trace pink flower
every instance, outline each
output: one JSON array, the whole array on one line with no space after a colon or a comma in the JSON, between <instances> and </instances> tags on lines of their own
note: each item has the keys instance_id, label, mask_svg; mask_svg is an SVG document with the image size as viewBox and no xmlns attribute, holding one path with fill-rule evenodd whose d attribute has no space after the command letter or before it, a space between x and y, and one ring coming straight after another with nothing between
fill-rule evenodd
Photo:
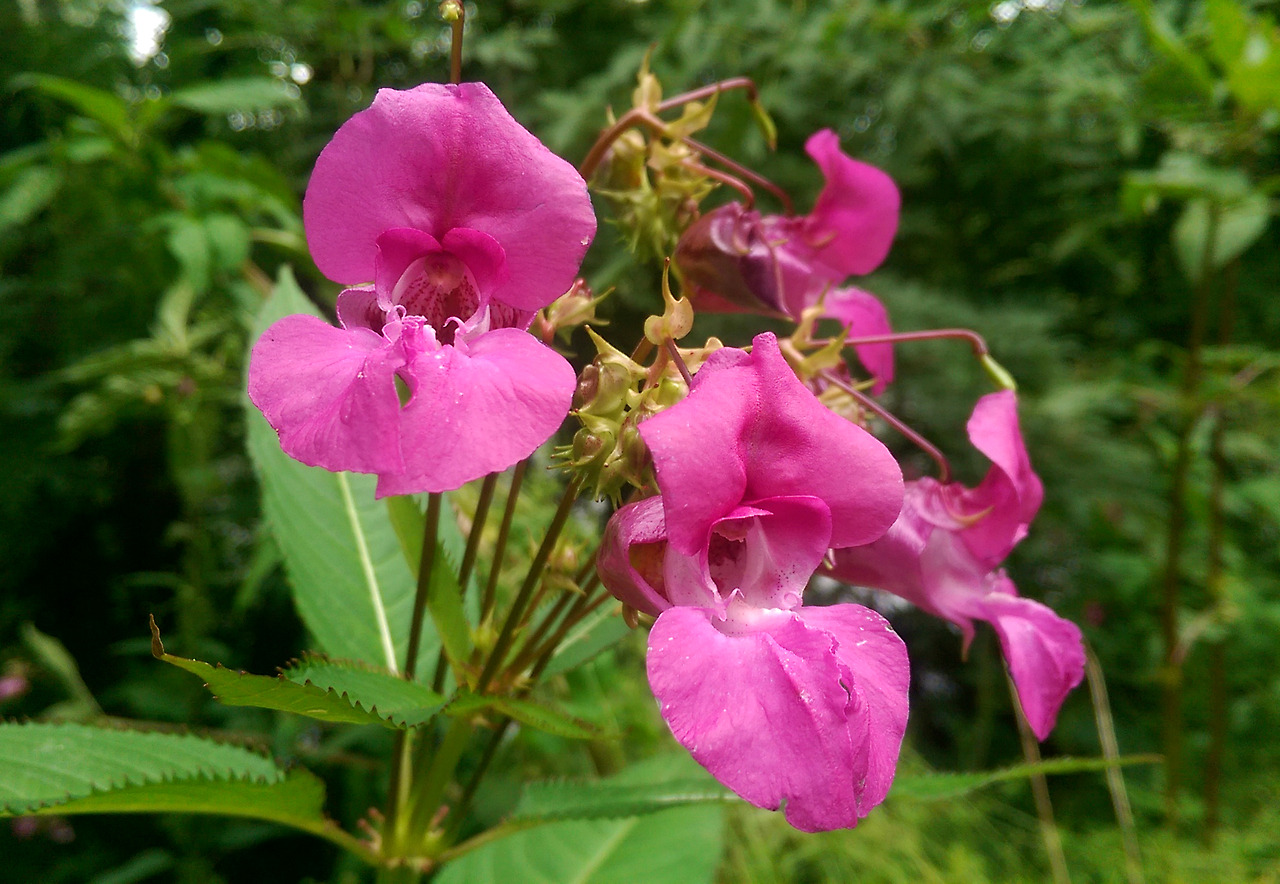
<instances>
[{"instance_id":1,"label":"pink flower","mask_svg":"<svg viewBox=\"0 0 1280 884\"><path fill-rule=\"evenodd\" d=\"M697 373L688 398L640 424L640 433L652 454L661 494L621 508L609 522L597 564L602 581L623 602L657 617L648 640L647 671L662 713L677 740L719 780L757 807L784 808L789 823L808 832L853 826L884 798L891 783L907 716L908 662L903 644L882 617L861 606L806 607L801 603L805 586L831 546L852 545L878 536L891 524L900 505L901 473L889 452L868 433L824 409L788 368L772 334L758 335L751 354L735 349L718 350Z\"/></svg>"},{"instance_id":2,"label":"pink flower","mask_svg":"<svg viewBox=\"0 0 1280 884\"><path fill-rule=\"evenodd\" d=\"M869 545L837 551L831 574L841 580L889 591L961 627L967 647L974 634L974 620L988 620L996 630L1029 723L1039 739L1044 740L1052 730L1062 701L1083 678L1084 656L1080 629L1042 604L1018 596L1013 582L997 567L1024 536L1043 499L1043 486L1031 467L1018 425L1015 394L1007 391L987 395L978 402L966 427L973 445L994 463L980 485L975 489L925 478L907 483L903 510L896 523L883 537Z\"/></svg>"},{"instance_id":3,"label":"pink flower","mask_svg":"<svg viewBox=\"0 0 1280 884\"><path fill-rule=\"evenodd\" d=\"M338 298L339 329L302 314L275 323L252 349L248 394L279 434L282 446L294 459L328 469L377 473L379 495L450 490L529 455L557 429L567 412L576 381L566 360L525 332L535 312L569 289L596 228L585 184L576 172L516 122L484 84L426 85L408 91L380 90L372 106L344 124L318 158L304 201L304 223L316 264L329 278L352 286ZM395 378L405 383L410 397L402 407Z\"/></svg>"},{"instance_id":4,"label":"pink flower","mask_svg":"<svg viewBox=\"0 0 1280 884\"><path fill-rule=\"evenodd\" d=\"M890 329L885 309L873 295L854 287L839 287L851 275L866 275L884 262L898 225L900 195L892 179L881 170L853 159L839 150L839 139L832 130L822 130L809 138L805 149L823 171L826 183L809 215L797 217L763 215L734 202L707 213L685 231L676 249L676 263L691 286L696 308L715 312L748 310L798 318L804 310L822 301L826 315L850 327L852 337L886 334ZM877 379L878 389L892 379L893 363L891 344L868 344L855 347L860 360Z\"/></svg>"}]
</instances>

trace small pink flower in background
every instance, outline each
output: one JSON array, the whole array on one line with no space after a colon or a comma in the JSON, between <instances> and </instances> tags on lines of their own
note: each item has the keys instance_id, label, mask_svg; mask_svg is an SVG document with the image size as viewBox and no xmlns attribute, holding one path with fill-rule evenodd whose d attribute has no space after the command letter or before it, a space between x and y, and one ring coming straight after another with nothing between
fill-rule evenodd
<instances>
[{"instance_id":1,"label":"small pink flower in background","mask_svg":"<svg viewBox=\"0 0 1280 884\"><path fill-rule=\"evenodd\" d=\"M304 201L305 231L318 268L336 282L353 285L338 297L339 329L310 316L289 316L273 325L253 349L249 374L249 395L279 434L284 451L304 463L335 470L377 473L379 495L449 490L526 457L558 428L570 405L576 377L568 362L525 332L535 312L569 289L597 226L585 185L577 172L517 123L485 85L425 85L409 91L380 90L372 106L344 124L318 158ZM402 408L395 381L399 376L411 394Z\"/></svg>"},{"instance_id":2,"label":"small pink flower in background","mask_svg":"<svg viewBox=\"0 0 1280 884\"><path fill-rule=\"evenodd\" d=\"M903 643L879 615L858 605L803 606L802 592L830 547L864 543L881 535L898 514L902 490L900 469L885 447L859 427L827 411L795 377L770 333L756 337L752 353L731 349L716 351L698 372L688 398L640 424L641 435L652 454L661 494L621 508L609 522L597 564L603 582L620 600L657 618L648 638L647 672L661 711L677 740L720 781L757 807L784 808L789 823L804 831L854 827L889 791L906 722L909 667Z\"/></svg>"},{"instance_id":3,"label":"small pink flower in background","mask_svg":"<svg viewBox=\"0 0 1280 884\"><path fill-rule=\"evenodd\" d=\"M930 613L956 623L963 631L966 648L974 636L974 620L989 621L996 631L1028 721L1039 740L1048 738L1064 698L1083 678L1084 656L1080 629L1044 605L1018 596L1014 584L998 566L1025 534L1043 499L1043 485L1032 470L1018 424L1015 394L1007 391L986 395L976 405L967 427L972 444L994 463L977 489L926 478L908 482L902 514L885 536L868 545L836 551L831 575L846 582L891 591Z\"/></svg>"},{"instance_id":4,"label":"small pink flower in background","mask_svg":"<svg viewBox=\"0 0 1280 884\"><path fill-rule=\"evenodd\" d=\"M901 195L892 179L881 170L855 160L840 151L838 136L829 129L811 135L805 149L823 171L826 183L809 215L793 217L762 214L733 202L705 214L686 231L677 247L676 262L691 287L695 308L714 312L747 310L799 318L804 310L822 301L827 316L850 328L851 337L882 335L891 331L885 309L873 295L858 288L840 286L849 276L869 274L884 261L897 229ZM893 376L893 358L890 344L866 344L855 347L860 360L877 380L877 393Z\"/></svg>"}]
</instances>

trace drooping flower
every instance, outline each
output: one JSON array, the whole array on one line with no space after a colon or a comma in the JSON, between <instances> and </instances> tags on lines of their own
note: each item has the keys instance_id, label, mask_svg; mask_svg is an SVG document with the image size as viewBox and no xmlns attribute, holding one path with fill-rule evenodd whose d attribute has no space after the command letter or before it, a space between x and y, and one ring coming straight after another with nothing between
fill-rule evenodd
<instances>
[{"instance_id":1,"label":"drooping flower","mask_svg":"<svg viewBox=\"0 0 1280 884\"><path fill-rule=\"evenodd\" d=\"M317 266L331 279L351 286L338 297L339 329L310 316L288 316L271 327L253 349L249 373L249 395L279 434L283 449L297 460L328 469L377 473L379 495L448 490L524 458L553 433L567 413L576 379L569 363L525 332L535 312L569 289L596 228L586 185L574 169L517 123L484 84L456 85L425 84L409 91L380 90L372 106L344 123L318 158L304 201L304 228ZM408 388L408 402L401 406L396 378Z\"/></svg>"},{"instance_id":2,"label":"drooping flower","mask_svg":"<svg viewBox=\"0 0 1280 884\"><path fill-rule=\"evenodd\" d=\"M676 263L690 285L696 309L712 311L752 311L799 318L804 310L821 302L826 315L848 327L853 337L882 335L890 331L886 312L876 297L858 288L841 286L849 276L869 274L884 261L897 229L901 195L891 178L885 172L851 158L840 150L838 136L829 129L811 135L805 149L823 171L826 183L808 216L763 215L735 201L707 213L685 231L676 250ZM855 347L860 359L881 385L892 379L892 350L890 344L878 343Z\"/></svg>"},{"instance_id":3,"label":"drooping flower","mask_svg":"<svg viewBox=\"0 0 1280 884\"><path fill-rule=\"evenodd\" d=\"M830 547L865 543L891 525L900 506L901 472L887 449L861 428L832 414L794 377L771 334L757 336L752 350L720 349L697 372L688 398L640 424L640 432L652 455L661 494L621 508L608 524L597 564L603 583L624 603L657 617L648 639L647 672L663 716L678 741L721 782L758 807L784 808L789 823L808 832L852 826L885 798L891 783L907 717L908 662L902 642L879 615L858 605L804 606L803 589Z\"/></svg>"},{"instance_id":4,"label":"drooping flower","mask_svg":"<svg viewBox=\"0 0 1280 884\"><path fill-rule=\"evenodd\" d=\"M868 545L836 551L831 575L850 583L887 590L961 627L966 648L974 636L974 620L988 621L995 629L1030 726L1041 741L1049 736L1065 696L1083 679L1084 658L1080 629L1039 602L1017 596L1016 586L998 566L1025 534L1043 499L1043 486L1032 469L1019 427L1014 393L1007 391L986 395L976 405L966 428L971 441L993 464L976 489L924 478L907 483L903 510L892 528L880 539Z\"/></svg>"}]
</instances>

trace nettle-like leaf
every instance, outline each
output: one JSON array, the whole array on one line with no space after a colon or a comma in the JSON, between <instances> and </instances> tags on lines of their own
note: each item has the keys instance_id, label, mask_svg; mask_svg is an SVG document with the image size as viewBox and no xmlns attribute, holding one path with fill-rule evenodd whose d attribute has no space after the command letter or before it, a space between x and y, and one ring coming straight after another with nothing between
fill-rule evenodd
<instances>
[{"instance_id":1,"label":"nettle-like leaf","mask_svg":"<svg viewBox=\"0 0 1280 884\"><path fill-rule=\"evenodd\" d=\"M1026 779L1038 775L1062 774L1104 771L1112 765L1152 764L1160 762L1160 755L1139 755L1119 758L1113 761L1103 758L1056 758L1029 764L1016 765L992 771L909 774L899 773L895 778L889 798L928 801L955 798L998 783Z\"/></svg>"},{"instance_id":2,"label":"nettle-like leaf","mask_svg":"<svg viewBox=\"0 0 1280 884\"><path fill-rule=\"evenodd\" d=\"M275 677L245 673L166 653L160 639L158 630L152 618L152 652L156 658L198 676L218 701L229 706L244 706L288 712L334 723L377 724L393 728L412 727L429 721L441 708L445 699L424 686L360 664L309 659Z\"/></svg>"},{"instance_id":3,"label":"nettle-like leaf","mask_svg":"<svg viewBox=\"0 0 1280 884\"><path fill-rule=\"evenodd\" d=\"M276 434L246 397L248 448L262 486L264 517L281 550L298 610L322 650L332 657L357 660L398 672L405 657L416 581L405 558L387 506L374 498L375 476L330 472L296 462L282 451ZM301 313L318 315L286 267L256 321L254 340L272 323L287 315ZM418 675L429 677L439 649L439 638L429 624L424 628Z\"/></svg>"},{"instance_id":4,"label":"nettle-like leaf","mask_svg":"<svg viewBox=\"0 0 1280 884\"><path fill-rule=\"evenodd\" d=\"M119 730L67 723L7 724L0 725L0 817L43 813L164 812L214 813L276 821L310 831L326 830L331 826L322 813L325 786L314 776L301 768L286 772L265 756L246 748L190 735Z\"/></svg>"},{"instance_id":5,"label":"nettle-like leaf","mask_svg":"<svg viewBox=\"0 0 1280 884\"><path fill-rule=\"evenodd\" d=\"M445 698L422 684L393 675L387 671L348 661L335 661L313 656L308 656L282 671L282 677L300 685L324 690L372 710L386 721L401 727L411 727L429 722L445 704Z\"/></svg>"}]
</instances>

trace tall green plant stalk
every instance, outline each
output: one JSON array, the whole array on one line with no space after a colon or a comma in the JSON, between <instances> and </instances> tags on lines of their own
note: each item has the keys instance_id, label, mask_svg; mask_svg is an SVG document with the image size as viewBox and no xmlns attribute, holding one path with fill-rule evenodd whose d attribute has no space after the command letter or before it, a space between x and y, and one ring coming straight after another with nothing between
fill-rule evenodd
<instances>
[{"instance_id":1,"label":"tall green plant stalk","mask_svg":"<svg viewBox=\"0 0 1280 884\"><path fill-rule=\"evenodd\" d=\"M1202 352L1207 333L1213 284L1213 259L1216 249L1219 209L1211 204L1199 276L1194 287L1186 359L1180 393L1180 414L1176 451L1169 492L1169 509L1163 577L1161 632L1163 652L1162 681L1162 738L1165 778L1164 809L1167 826L1176 827L1179 821L1178 801L1183 777L1183 655L1179 638L1179 615L1182 553L1187 521L1186 494L1192 460L1192 435L1201 415L1201 409L1196 400L1202 373Z\"/></svg>"},{"instance_id":2,"label":"tall green plant stalk","mask_svg":"<svg viewBox=\"0 0 1280 884\"><path fill-rule=\"evenodd\" d=\"M1205 761L1203 793L1205 808L1202 836L1205 844L1212 844L1220 821L1220 786L1227 739L1227 693L1226 636L1220 633L1212 641L1210 649L1209 690L1210 739ZM1213 409L1214 422L1210 442L1210 456L1212 475L1209 502L1209 543L1207 577L1210 606L1220 614L1227 603L1224 574L1223 549L1225 541L1224 499L1227 462L1223 441L1226 416L1224 407L1216 404ZM1235 299L1239 265L1237 260L1227 266L1219 313L1218 344L1223 345L1230 343L1235 317Z\"/></svg>"}]
</instances>

